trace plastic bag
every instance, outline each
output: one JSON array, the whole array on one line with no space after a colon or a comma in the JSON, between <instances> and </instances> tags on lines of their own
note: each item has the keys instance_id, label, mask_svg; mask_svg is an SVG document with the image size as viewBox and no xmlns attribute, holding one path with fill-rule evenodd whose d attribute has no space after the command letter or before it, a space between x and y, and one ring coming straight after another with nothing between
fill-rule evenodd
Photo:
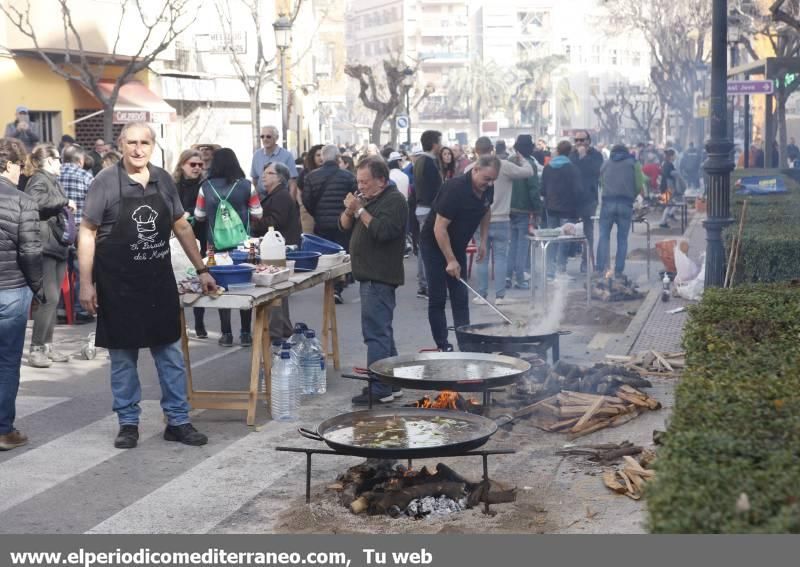
<instances>
[{"instance_id":1,"label":"plastic bag","mask_svg":"<svg viewBox=\"0 0 800 567\"><path fill-rule=\"evenodd\" d=\"M677 242L674 248L674 260L677 274L675 280L677 284L689 282L697 277L700 270L700 267L696 264L682 251Z\"/></svg>"},{"instance_id":2,"label":"plastic bag","mask_svg":"<svg viewBox=\"0 0 800 567\"><path fill-rule=\"evenodd\" d=\"M188 276L196 275L192 264L182 247L179 240L175 237L171 237L170 240L170 246L171 260L173 271L178 281L184 279ZM199 250L199 242L196 241L196 242Z\"/></svg>"},{"instance_id":3,"label":"plastic bag","mask_svg":"<svg viewBox=\"0 0 800 567\"><path fill-rule=\"evenodd\" d=\"M696 301L701 299L704 290L705 268L705 254L701 258L699 271L695 278L687 282L676 284L676 291L679 296L687 300Z\"/></svg>"}]
</instances>

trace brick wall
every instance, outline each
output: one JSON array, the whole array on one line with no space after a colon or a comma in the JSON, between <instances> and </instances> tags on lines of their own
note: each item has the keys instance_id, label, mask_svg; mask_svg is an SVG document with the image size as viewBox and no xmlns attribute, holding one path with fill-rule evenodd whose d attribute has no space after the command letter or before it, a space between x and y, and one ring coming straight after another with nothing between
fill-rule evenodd
<instances>
[{"instance_id":1,"label":"brick wall","mask_svg":"<svg viewBox=\"0 0 800 567\"><path fill-rule=\"evenodd\" d=\"M77 143L90 150L94 148L94 141L99 138L104 138L103 131L103 118L101 113L96 115L75 124L76 138ZM121 131L123 124L113 124L113 134L114 140L105 140L107 144L115 145L115 142ZM78 119L96 112L96 110L75 110L75 118Z\"/></svg>"}]
</instances>

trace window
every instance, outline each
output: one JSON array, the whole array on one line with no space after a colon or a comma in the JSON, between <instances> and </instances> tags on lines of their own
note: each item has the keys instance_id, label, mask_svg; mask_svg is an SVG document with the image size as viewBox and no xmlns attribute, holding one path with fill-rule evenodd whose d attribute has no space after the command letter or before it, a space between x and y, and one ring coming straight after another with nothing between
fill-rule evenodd
<instances>
[{"instance_id":1,"label":"window","mask_svg":"<svg viewBox=\"0 0 800 567\"><path fill-rule=\"evenodd\" d=\"M599 45L593 45L591 51L591 63L594 64L598 64L599 66L600 60L600 55L601 49Z\"/></svg>"},{"instance_id":2,"label":"window","mask_svg":"<svg viewBox=\"0 0 800 567\"><path fill-rule=\"evenodd\" d=\"M612 49L611 52L611 65L615 65L614 66L618 65L618 53L617 49Z\"/></svg>"},{"instance_id":3,"label":"window","mask_svg":"<svg viewBox=\"0 0 800 567\"><path fill-rule=\"evenodd\" d=\"M600 90L600 79L597 77L591 77L590 80L590 91L591 95L595 96L599 96Z\"/></svg>"}]
</instances>

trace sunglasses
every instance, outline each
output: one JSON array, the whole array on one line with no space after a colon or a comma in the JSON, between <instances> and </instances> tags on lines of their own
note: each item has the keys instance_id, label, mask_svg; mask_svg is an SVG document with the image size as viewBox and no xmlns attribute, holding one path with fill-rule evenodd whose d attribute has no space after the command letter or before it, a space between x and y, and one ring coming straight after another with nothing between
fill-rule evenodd
<instances>
[{"instance_id":1,"label":"sunglasses","mask_svg":"<svg viewBox=\"0 0 800 567\"><path fill-rule=\"evenodd\" d=\"M587 140L587 138L576 138L573 140L577 143L580 143L588 141Z\"/></svg>"},{"instance_id":2,"label":"sunglasses","mask_svg":"<svg viewBox=\"0 0 800 567\"><path fill-rule=\"evenodd\" d=\"M193 168L201 168L205 165L204 164L203 162L187 162L187 166L188 165Z\"/></svg>"},{"instance_id":3,"label":"sunglasses","mask_svg":"<svg viewBox=\"0 0 800 567\"><path fill-rule=\"evenodd\" d=\"M274 137L271 135L261 135L260 138L263 139L271 139Z\"/></svg>"}]
</instances>

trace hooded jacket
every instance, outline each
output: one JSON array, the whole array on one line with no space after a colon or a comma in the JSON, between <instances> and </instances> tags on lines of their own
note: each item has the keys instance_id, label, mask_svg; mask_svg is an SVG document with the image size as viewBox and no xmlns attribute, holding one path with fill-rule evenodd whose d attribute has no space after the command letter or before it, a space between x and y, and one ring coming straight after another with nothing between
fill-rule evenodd
<instances>
[{"instance_id":1,"label":"hooded jacket","mask_svg":"<svg viewBox=\"0 0 800 567\"><path fill-rule=\"evenodd\" d=\"M640 181L638 177L633 156L627 151L613 151L609 160L602 165L601 172L601 177L603 189L603 202L619 202L632 203L636 196Z\"/></svg>"},{"instance_id":2,"label":"hooded jacket","mask_svg":"<svg viewBox=\"0 0 800 567\"><path fill-rule=\"evenodd\" d=\"M510 213L529 213L538 211L542 208L540 193L540 187L537 164L532 156L523 158L533 167L533 175L525 179L518 179L513 181L510 209Z\"/></svg>"},{"instance_id":3,"label":"hooded jacket","mask_svg":"<svg viewBox=\"0 0 800 567\"><path fill-rule=\"evenodd\" d=\"M335 161L328 161L305 177L302 192L302 202L315 221L315 231L329 231L338 229L339 217L344 210L344 200L348 193L354 193L358 190L355 177L351 172L341 169Z\"/></svg>"},{"instance_id":4,"label":"hooded jacket","mask_svg":"<svg viewBox=\"0 0 800 567\"><path fill-rule=\"evenodd\" d=\"M0 176L0 289L4 290L15 289L27 286L36 294L40 293L42 286L42 248L40 238L39 214L37 204L33 199L21 192L6 177Z\"/></svg>"},{"instance_id":5,"label":"hooded jacket","mask_svg":"<svg viewBox=\"0 0 800 567\"><path fill-rule=\"evenodd\" d=\"M542 175L541 192L544 199L545 210L555 213L563 217L576 217L583 206L583 187L579 169L565 156L558 156L550 160L549 164L545 167Z\"/></svg>"}]
</instances>

